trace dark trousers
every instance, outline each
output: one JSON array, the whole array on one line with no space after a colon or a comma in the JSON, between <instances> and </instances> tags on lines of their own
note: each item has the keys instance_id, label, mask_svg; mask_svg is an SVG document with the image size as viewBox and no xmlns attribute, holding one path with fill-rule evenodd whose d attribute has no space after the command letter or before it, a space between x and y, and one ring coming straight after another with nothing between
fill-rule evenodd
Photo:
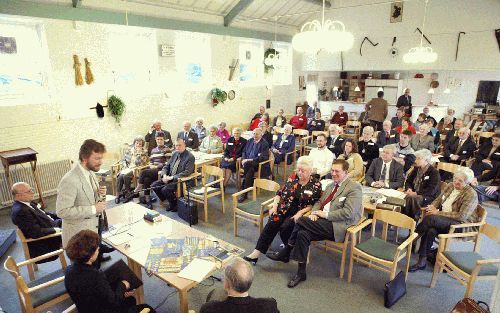
<instances>
[{"instance_id":1,"label":"dark trousers","mask_svg":"<svg viewBox=\"0 0 500 313\"><path fill-rule=\"evenodd\" d=\"M253 186L254 179L254 175L255 173L258 169L259 162L255 161L248 161L243 165L244 171L244 182L242 188L245 189Z\"/></svg>"},{"instance_id":2,"label":"dark trousers","mask_svg":"<svg viewBox=\"0 0 500 313\"><path fill-rule=\"evenodd\" d=\"M144 192L145 195L149 195L150 193L149 187L150 188L152 184L152 183L158 180L158 173L160 170L160 168L156 168L152 169L147 169L141 172L139 179L139 183L142 184L144 189L146 189Z\"/></svg>"},{"instance_id":3,"label":"dark trousers","mask_svg":"<svg viewBox=\"0 0 500 313\"><path fill-rule=\"evenodd\" d=\"M423 221L418 225L415 231L421 235L421 242L419 250L419 255L425 258L430 251L432 246L435 239L439 234L443 234L448 233L451 225L458 224L459 222L450 218L442 216L436 215L431 215L424 217Z\"/></svg>"},{"instance_id":4,"label":"dark trousers","mask_svg":"<svg viewBox=\"0 0 500 313\"><path fill-rule=\"evenodd\" d=\"M418 220L420 216L421 212L421 209L423 201L423 197L421 195L417 195L415 196L406 196L405 200L406 200L405 206L406 207L402 208L402 213L414 219L414 220Z\"/></svg>"},{"instance_id":5,"label":"dark trousers","mask_svg":"<svg viewBox=\"0 0 500 313\"><path fill-rule=\"evenodd\" d=\"M320 218L314 222L308 217L301 217L296 223L289 240L288 244L293 247L291 254L291 258L301 263L305 263L307 261L307 257L311 241L328 240L334 240L334 235L332 222L326 219Z\"/></svg>"},{"instance_id":6,"label":"dark trousers","mask_svg":"<svg viewBox=\"0 0 500 313\"><path fill-rule=\"evenodd\" d=\"M176 194L177 188L177 182L172 181L166 184L163 181L160 180L153 182L151 186L156 194L160 200L164 201L167 200L170 204L171 205L175 206L177 202L177 198Z\"/></svg>"},{"instance_id":7,"label":"dark trousers","mask_svg":"<svg viewBox=\"0 0 500 313\"><path fill-rule=\"evenodd\" d=\"M382 131L383 127L383 122L373 121L375 120L370 120L370 124L374 129L376 131Z\"/></svg>"},{"instance_id":8,"label":"dark trousers","mask_svg":"<svg viewBox=\"0 0 500 313\"><path fill-rule=\"evenodd\" d=\"M125 186L124 192L126 192L130 191L131 187L132 177L133 179L133 174L131 173L127 174L119 174L117 177L117 190L120 194L121 193L124 186Z\"/></svg>"},{"instance_id":9,"label":"dark trousers","mask_svg":"<svg viewBox=\"0 0 500 313\"><path fill-rule=\"evenodd\" d=\"M255 249L259 251L264 254L266 253L274 238L279 232L282 241L285 245L287 243L293 230L295 225L294 221L291 217L287 217L276 222L271 219L269 219L262 232L257 242Z\"/></svg>"}]
</instances>

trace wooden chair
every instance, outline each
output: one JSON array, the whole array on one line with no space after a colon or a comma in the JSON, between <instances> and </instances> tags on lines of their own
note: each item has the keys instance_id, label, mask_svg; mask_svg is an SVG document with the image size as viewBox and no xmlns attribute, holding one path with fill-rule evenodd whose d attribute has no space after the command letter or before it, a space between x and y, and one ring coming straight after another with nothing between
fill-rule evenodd
<instances>
[{"instance_id":1,"label":"wooden chair","mask_svg":"<svg viewBox=\"0 0 500 313\"><path fill-rule=\"evenodd\" d=\"M439 162L436 169L451 173L453 175L458 169L463 168L462 166L457 164L444 162Z\"/></svg>"},{"instance_id":2,"label":"wooden chair","mask_svg":"<svg viewBox=\"0 0 500 313\"><path fill-rule=\"evenodd\" d=\"M285 158L280 164L276 164L275 169L276 167L276 177L278 176L279 172L279 165L281 164L283 168L283 177L286 182L287 176L287 170L288 166L294 167L293 166L293 165L296 161L296 155L297 151L295 147L294 150L285 154ZM293 160L291 164L289 166L288 164L288 160L291 159Z\"/></svg>"},{"instance_id":3,"label":"wooden chair","mask_svg":"<svg viewBox=\"0 0 500 313\"><path fill-rule=\"evenodd\" d=\"M368 219L359 225L350 229L351 235L351 253L348 274L348 282L351 282L352 274L353 262L357 261L385 272L390 273L390 280L394 279L399 261L406 257L406 263L404 271L406 280L410 261L412 242L418 235L415 231L415 222L412 218L397 212L376 209L372 219ZM410 233L409 236L405 241L398 245L387 242L387 232L390 224L399 228L408 228ZM372 233L371 238L358 244L356 239L359 232L371 223L372 225ZM381 239L375 236L375 228L377 220L384 221Z\"/></svg>"},{"instance_id":4,"label":"wooden chair","mask_svg":"<svg viewBox=\"0 0 500 313\"><path fill-rule=\"evenodd\" d=\"M354 134L350 134L344 133L343 137L348 138L350 138L356 141L359 139L361 127L361 122L359 121L350 120L346 122L345 129L350 128L354 128Z\"/></svg>"},{"instance_id":5,"label":"wooden chair","mask_svg":"<svg viewBox=\"0 0 500 313\"><path fill-rule=\"evenodd\" d=\"M120 172L121 171L123 166L121 162L123 161L119 159L118 161L111 165L111 172L113 181L112 184L113 191L115 196L119 196L120 191L116 190L116 183L117 177ZM145 165L141 166L135 167L132 170L132 185L137 186L137 183L141 172L146 169L149 168L149 165ZM122 156L124 155L123 153Z\"/></svg>"},{"instance_id":6,"label":"wooden chair","mask_svg":"<svg viewBox=\"0 0 500 313\"><path fill-rule=\"evenodd\" d=\"M500 228L489 224L483 224L478 232L468 233L462 233L442 234L438 236L440 242L437 254L436 261L430 286L431 289L435 286L439 272L446 270L448 275L457 280L463 285L466 286L465 297L472 297L474 285L479 280L493 280L497 279L498 267L496 264L500 264L500 257L497 253L497 257L493 259L485 259L479 254L480 240L480 235L484 235L495 241L497 245L500 243ZM475 242L474 248L474 252L464 251L449 251L448 248L450 240L467 237L473 237ZM496 249L497 252L500 250Z\"/></svg>"},{"instance_id":7,"label":"wooden chair","mask_svg":"<svg viewBox=\"0 0 500 313\"><path fill-rule=\"evenodd\" d=\"M189 198L195 202L199 203L203 203L204 207L204 221L207 222L208 220L208 199L212 197L220 195L221 197L222 212L225 213L224 204L224 188L223 184L224 178L224 173L222 169L217 167L208 165L204 165L202 168L202 186L194 188L188 191L184 180L183 185L184 194L189 194ZM208 179L213 175L217 178L213 181L208 183ZM219 184L218 188L213 186Z\"/></svg>"},{"instance_id":8,"label":"wooden chair","mask_svg":"<svg viewBox=\"0 0 500 313\"><path fill-rule=\"evenodd\" d=\"M103 164L100 171L96 175L104 177L105 181L111 181L111 190L113 195L117 194L116 193L116 183L117 173L115 164L119 161L119 154L116 152L107 152L103 154Z\"/></svg>"},{"instance_id":9,"label":"wooden chair","mask_svg":"<svg viewBox=\"0 0 500 313\"><path fill-rule=\"evenodd\" d=\"M496 133L492 132L483 132L479 131L481 132L476 132L473 137L476 144L478 147L480 144L481 137L482 138L491 138Z\"/></svg>"},{"instance_id":10,"label":"wooden chair","mask_svg":"<svg viewBox=\"0 0 500 313\"><path fill-rule=\"evenodd\" d=\"M301 157L302 156L304 152L304 148L307 144L308 143L309 131L305 129L294 129L293 132L294 136L296 136L296 149L299 153Z\"/></svg>"},{"instance_id":11,"label":"wooden chair","mask_svg":"<svg viewBox=\"0 0 500 313\"><path fill-rule=\"evenodd\" d=\"M238 219L242 219L259 226L259 232L262 232L263 226L263 219L268 213L269 209L269 205L272 205L274 196L271 198L262 202L257 201L257 194L258 188L276 193L280 188L280 185L272 180L262 179L255 179L253 187L242 190L232 195L233 201L233 212L234 232L234 236L237 237ZM238 203L237 199L241 195L252 191L252 200L242 203Z\"/></svg>"},{"instance_id":12,"label":"wooden chair","mask_svg":"<svg viewBox=\"0 0 500 313\"><path fill-rule=\"evenodd\" d=\"M257 178L262 178L261 176L262 168L265 164L269 164L270 168L270 172L273 173L274 161L274 157L273 153L269 150L269 159L265 161L260 162L258 166L258 170L255 172L254 177ZM238 158L237 161L236 165L237 173L237 182L238 188L241 188L241 177L242 177L244 173L244 169L241 163L241 158Z\"/></svg>"},{"instance_id":13,"label":"wooden chair","mask_svg":"<svg viewBox=\"0 0 500 313\"><path fill-rule=\"evenodd\" d=\"M30 251L29 253L28 243L42 240L55 237L60 237L62 233L58 232L38 238L26 238L23 233L20 229L16 227L17 234L20 239L22 246L25 258L26 261L31 259ZM35 274L33 273L39 269L36 263L27 264L28 275L31 281L35 279ZM67 266L66 261L63 255L59 257L60 261L64 268Z\"/></svg>"},{"instance_id":14,"label":"wooden chair","mask_svg":"<svg viewBox=\"0 0 500 313\"><path fill-rule=\"evenodd\" d=\"M16 287L19 298L21 309L23 313L45 312L49 308L71 297L66 291L64 284L64 273L66 265L62 263L62 269L39 278L30 282L26 282L20 273L20 267L31 265L38 261L58 255L62 260L64 257L64 250L60 249L44 255L18 263L17 264L12 256L8 256L4 264L4 268L12 275L16 282Z\"/></svg>"}]
</instances>

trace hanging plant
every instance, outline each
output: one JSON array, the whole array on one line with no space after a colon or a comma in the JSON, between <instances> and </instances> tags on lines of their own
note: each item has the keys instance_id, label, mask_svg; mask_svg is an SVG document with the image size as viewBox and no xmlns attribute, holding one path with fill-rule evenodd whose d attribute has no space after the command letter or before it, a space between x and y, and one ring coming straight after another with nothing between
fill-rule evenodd
<instances>
[{"instance_id":1,"label":"hanging plant","mask_svg":"<svg viewBox=\"0 0 500 313\"><path fill-rule=\"evenodd\" d=\"M227 99L227 93L224 91L218 88L214 88L211 92L212 103L215 107L218 103L224 103Z\"/></svg>"},{"instance_id":2,"label":"hanging plant","mask_svg":"<svg viewBox=\"0 0 500 313\"><path fill-rule=\"evenodd\" d=\"M120 123L120 122L125 110L125 105L123 101L118 97L114 95L112 95L112 96L108 98L107 104L112 116L115 118L116 122Z\"/></svg>"},{"instance_id":3,"label":"hanging plant","mask_svg":"<svg viewBox=\"0 0 500 313\"><path fill-rule=\"evenodd\" d=\"M279 53L276 49L272 48L269 48L265 51L264 56L264 63L265 73L268 73L274 70L274 62L276 62L277 61L279 57Z\"/></svg>"}]
</instances>

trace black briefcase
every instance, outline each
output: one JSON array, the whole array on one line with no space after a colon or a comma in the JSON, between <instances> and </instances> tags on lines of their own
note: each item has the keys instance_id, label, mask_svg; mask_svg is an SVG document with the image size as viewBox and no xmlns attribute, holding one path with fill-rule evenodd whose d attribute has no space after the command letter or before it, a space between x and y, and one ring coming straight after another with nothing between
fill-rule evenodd
<instances>
[{"instance_id":1,"label":"black briefcase","mask_svg":"<svg viewBox=\"0 0 500 313\"><path fill-rule=\"evenodd\" d=\"M177 204L178 216L191 225L196 225L198 222L198 213L196 204L189 200L189 193L187 193L187 197L188 198L184 197L179 198Z\"/></svg>"},{"instance_id":2,"label":"black briefcase","mask_svg":"<svg viewBox=\"0 0 500 313\"><path fill-rule=\"evenodd\" d=\"M384 293L384 306L389 308L397 302L401 298L406 294L406 285L404 272L400 271L395 277L394 279L385 284Z\"/></svg>"}]
</instances>

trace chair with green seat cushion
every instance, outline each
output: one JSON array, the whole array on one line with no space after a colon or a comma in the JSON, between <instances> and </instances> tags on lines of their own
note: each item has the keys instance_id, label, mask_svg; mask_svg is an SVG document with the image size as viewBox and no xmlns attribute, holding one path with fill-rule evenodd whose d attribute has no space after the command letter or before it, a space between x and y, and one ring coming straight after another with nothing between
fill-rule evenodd
<instances>
[{"instance_id":1,"label":"chair with green seat cushion","mask_svg":"<svg viewBox=\"0 0 500 313\"><path fill-rule=\"evenodd\" d=\"M35 291L31 294L32 302L34 307L40 306L40 305L65 294L66 290L64 284L64 280L58 283L47 287L41 290ZM65 270L61 269L57 271L49 274L29 282L27 284L28 287L31 288L64 276L64 271Z\"/></svg>"},{"instance_id":2,"label":"chair with green seat cushion","mask_svg":"<svg viewBox=\"0 0 500 313\"><path fill-rule=\"evenodd\" d=\"M239 204L238 208L242 211L246 212L246 213L254 215L258 215L260 214L261 206L261 202L259 201L250 201L248 202L247 202ZM268 210L269 209L265 210L268 211Z\"/></svg>"},{"instance_id":3,"label":"chair with green seat cushion","mask_svg":"<svg viewBox=\"0 0 500 313\"><path fill-rule=\"evenodd\" d=\"M445 270L449 276L459 281L462 285L466 286L465 297L469 298L473 295L473 290L476 280L495 280L498 274L500 259L498 247L491 251L496 252L494 257L490 259L486 259L479 254L479 244L482 235L486 236L496 242L497 246L500 242L500 228L486 223L480 227L478 232L457 233L443 234L439 235L439 246L430 287L433 288L437 282L438 274ZM474 247L474 251L449 251L449 242L455 239L472 238L475 243Z\"/></svg>"},{"instance_id":4,"label":"chair with green seat cushion","mask_svg":"<svg viewBox=\"0 0 500 313\"><path fill-rule=\"evenodd\" d=\"M387 260L392 260L397 250L397 245L388 242L381 239L377 237L371 237L371 238L357 245L356 244L356 248L364 252L380 259Z\"/></svg>"}]
</instances>

